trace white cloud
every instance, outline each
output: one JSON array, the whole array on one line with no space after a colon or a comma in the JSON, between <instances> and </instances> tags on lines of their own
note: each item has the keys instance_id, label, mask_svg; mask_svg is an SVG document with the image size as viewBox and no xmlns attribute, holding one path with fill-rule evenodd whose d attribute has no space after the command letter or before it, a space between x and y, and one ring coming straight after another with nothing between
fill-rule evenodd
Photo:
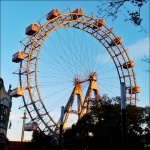
<instances>
[{"instance_id":1,"label":"white cloud","mask_svg":"<svg viewBox=\"0 0 150 150\"><path fill-rule=\"evenodd\" d=\"M150 47L149 42L150 41L149 37L142 39L139 41L138 41L132 45L130 45L126 48L128 48L128 53L130 58L135 60L136 59L140 59L144 57L142 56L146 56L149 57L149 45Z\"/></svg>"}]
</instances>

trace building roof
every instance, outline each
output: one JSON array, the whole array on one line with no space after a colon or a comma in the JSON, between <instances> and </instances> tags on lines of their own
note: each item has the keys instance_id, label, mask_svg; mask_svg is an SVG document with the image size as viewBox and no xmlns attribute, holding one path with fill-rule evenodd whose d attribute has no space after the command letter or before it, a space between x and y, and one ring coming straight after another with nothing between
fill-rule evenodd
<instances>
[{"instance_id":1,"label":"building roof","mask_svg":"<svg viewBox=\"0 0 150 150\"><path fill-rule=\"evenodd\" d=\"M0 78L0 90L3 86L4 88L4 82L2 78Z\"/></svg>"}]
</instances>

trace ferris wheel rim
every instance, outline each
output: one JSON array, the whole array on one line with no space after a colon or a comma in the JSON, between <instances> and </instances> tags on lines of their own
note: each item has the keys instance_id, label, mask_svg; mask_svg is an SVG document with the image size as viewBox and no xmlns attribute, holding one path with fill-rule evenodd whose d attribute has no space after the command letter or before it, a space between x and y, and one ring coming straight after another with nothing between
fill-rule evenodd
<instances>
[{"instance_id":1,"label":"ferris wheel rim","mask_svg":"<svg viewBox=\"0 0 150 150\"><path fill-rule=\"evenodd\" d=\"M117 70L120 82L121 82L123 78L123 82L124 81L126 80L124 74L124 70L119 68L121 68L121 66L117 66L118 63L120 64L120 62L115 62L115 61L119 61L117 57L118 57L116 53L114 52L115 55L113 56L108 52L111 50L108 50L107 46L105 46L98 38L97 41L98 39L105 48L112 58ZM74 24L75 23L79 23L83 24L92 25L92 22L89 23L88 19L94 19L91 21L96 21L96 19L92 16L88 16L84 14L82 14L82 20L85 16L86 20L85 18L86 21L80 20L72 20L74 19L67 21ZM42 33L40 32L43 32L44 28L45 27L50 24L51 24L52 21L54 22L65 16L70 17L71 17L72 12L67 14L63 14L59 16L52 20L49 20L43 27L42 25L42 27L37 34L37 35ZM41 48L45 40L48 36L52 31L61 28L63 28L64 27L60 25L62 24L58 24L56 28L52 29L49 33L49 34L45 35L43 42L40 46ZM123 51L119 51L121 52L120 56L121 55L125 54L126 55L122 57L124 58L126 56L128 60L130 60L128 55L125 49L122 44L119 45L122 47ZM133 68L128 68L129 78L132 76L130 76L130 72L131 72L134 80L134 86L136 86L135 78ZM27 76L27 81L29 86L28 89L30 94L32 92L30 91L32 87L30 87L31 83L30 85L29 75L29 71L28 69ZM31 59L32 53L32 51L34 51L34 48L32 48L32 50L30 50L28 61L28 67L26 68L30 68L30 63L29 59ZM29 36L29 41L26 45L32 41L34 46L35 43L33 42L36 35L36 34L30 37ZM38 111L35 105L34 100L31 100L31 102L35 109L38 115L40 116L40 114L38 114ZM24 96L23 99L25 106L28 111L29 115L30 115L30 111L28 109L28 105L27 107L26 103ZM37 91L39 91L38 86L37 78L35 79L36 87ZM113 37L116 37L112 31L104 25L104 27L108 30L114 35ZM37 63L35 66L35 78L37 75L37 68L36 70L37 65ZM20 84L22 87L21 79L22 75L20 72ZM38 57L39 53L38 52L36 58L36 63L38 62ZM103 30L101 29L103 28L97 27L99 29L94 33L98 33L98 30ZM43 106L44 106L44 102L43 104L42 99L39 98L39 99ZM24 50L26 53L27 46L25 46ZM20 68L22 68L22 62L20 65ZM32 95L30 95L30 99L32 99ZM123 74L121 75L120 76L120 71ZM31 117L33 116L30 116L31 118L33 120L35 119ZM77 28L75 25L73 28ZM110 37L109 38L113 40L112 37ZM105 39L104 40L104 42L107 42ZM78 28L78 29L83 30L83 29ZM119 49L117 45L115 46ZM129 86L132 87L132 84ZM90 32L84 31L88 33ZM95 35L90 34L93 36ZM103 31L104 33L106 32L104 31ZM107 33L106 35L108 36ZM120 69L121 71L118 70ZM135 99L136 101L136 96ZM47 109L46 112L47 114ZM96 36L95 38L97 38ZM129 71L130 69L131 71ZM130 95L132 96L132 94ZM132 97L130 98L132 99Z\"/></svg>"}]
</instances>

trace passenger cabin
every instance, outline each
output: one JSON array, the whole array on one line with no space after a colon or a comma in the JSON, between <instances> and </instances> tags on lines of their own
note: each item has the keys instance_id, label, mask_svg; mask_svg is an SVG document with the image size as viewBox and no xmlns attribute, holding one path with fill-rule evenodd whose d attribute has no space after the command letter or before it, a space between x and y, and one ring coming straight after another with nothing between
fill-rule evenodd
<instances>
[{"instance_id":1,"label":"passenger cabin","mask_svg":"<svg viewBox=\"0 0 150 150\"><path fill-rule=\"evenodd\" d=\"M38 129L38 123L36 122L28 122L30 123L26 123L24 126L24 131L33 131Z\"/></svg>"},{"instance_id":2,"label":"passenger cabin","mask_svg":"<svg viewBox=\"0 0 150 150\"><path fill-rule=\"evenodd\" d=\"M104 19L101 19L97 20L94 24L93 22L94 26L93 24L93 29L97 29L99 27L103 27L101 26L105 25L105 20Z\"/></svg>"},{"instance_id":3,"label":"passenger cabin","mask_svg":"<svg viewBox=\"0 0 150 150\"><path fill-rule=\"evenodd\" d=\"M109 45L110 46L115 46L123 43L121 42L123 41L121 37L116 37L118 38L113 39Z\"/></svg>"},{"instance_id":4,"label":"passenger cabin","mask_svg":"<svg viewBox=\"0 0 150 150\"><path fill-rule=\"evenodd\" d=\"M24 96L24 92L25 88L24 87L20 87L20 86L16 88L11 91L10 95L13 97L15 97Z\"/></svg>"},{"instance_id":5,"label":"passenger cabin","mask_svg":"<svg viewBox=\"0 0 150 150\"><path fill-rule=\"evenodd\" d=\"M134 87L129 89L129 94L135 94L140 92L141 90L139 86Z\"/></svg>"},{"instance_id":6,"label":"passenger cabin","mask_svg":"<svg viewBox=\"0 0 150 150\"><path fill-rule=\"evenodd\" d=\"M134 67L135 65L134 61L130 61L128 62L123 64L123 68L125 69Z\"/></svg>"},{"instance_id":7,"label":"passenger cabin","mask_svg":"<svg viewBox=\"0 0 150 150\"><path fill-rule=\"evenodd\" d=\"M38 25L36 24L32 24L26 28L26 30L25 34L30 36L31 35L32 35L38 31L39 29Z\"/></svg>"},{"instance_id":8,"label":"passenger cabin","mask_svg":"<svg viewBox=\"0 0 150 150\"><path fill-rule=\"evenodd\" d=\"M25 55L24 51L19 51L13 55L12 58L12 62L18 63L19 62L25 59Z\"/></svg>"},{"instance_id":9,"label":"passenger cabin","mask_svg":"<svg viewBox=\"0 0 150 150\"><path fill-rule=\"evenodd\" d=\"M58 9L54 9L48 13L47 16L47 20L51 20L52 19L59 16L60 14L60 13Z\"/></svg>"},{"instance_id":10,"label":"passenger cabin","mask_svg":"<svg viewBox=\"0 0 150 150\"><path fill-rule=\"evenodd\" d=\"M76 10L71 13L75 13L73 14L72 15L73 20L75 20L80 17L83 13L82 9L81 8L77 8Z\"/></svg>"}]
</instances>

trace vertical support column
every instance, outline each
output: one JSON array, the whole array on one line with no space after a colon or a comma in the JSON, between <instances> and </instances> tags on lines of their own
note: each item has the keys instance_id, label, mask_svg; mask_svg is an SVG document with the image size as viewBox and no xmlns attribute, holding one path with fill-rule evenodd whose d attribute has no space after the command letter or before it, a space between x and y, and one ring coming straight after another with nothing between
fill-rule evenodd
<instances>
[{"instance_id":1,"label":"vertical support column","mask_svg":"<svg viewBox=\"0 0 150 150\"><path fill-rule=\"evenodd\" d=\"M127 140L126 125L126 94L125 83L123 82L121 82L121 116L122 130L122 150L127 150Z\"/></svg>"},{"instance_id":2,"label":"vertical support column","mask_svg":"<svg viewBox=\"0 0 150 150\"><path fill-rule=\"evenodd\" d=\"M26 116L26 111L24 111L23 122L22 129L21 142L23 142L24 138L24 128Z\"/></svg>"},{"instance_id":3,"label":"vertical support column","mask_svg":"<svg viewBox=\"0 0 150 150\"><path fill-rule=\"evenodd\" d=\"M63 125L64 111L64 106L61 107L61 112L60 123L60 127L59 140L59 150L62 150L62 135L63 129Z\"/></svg>"}]
</instances>

